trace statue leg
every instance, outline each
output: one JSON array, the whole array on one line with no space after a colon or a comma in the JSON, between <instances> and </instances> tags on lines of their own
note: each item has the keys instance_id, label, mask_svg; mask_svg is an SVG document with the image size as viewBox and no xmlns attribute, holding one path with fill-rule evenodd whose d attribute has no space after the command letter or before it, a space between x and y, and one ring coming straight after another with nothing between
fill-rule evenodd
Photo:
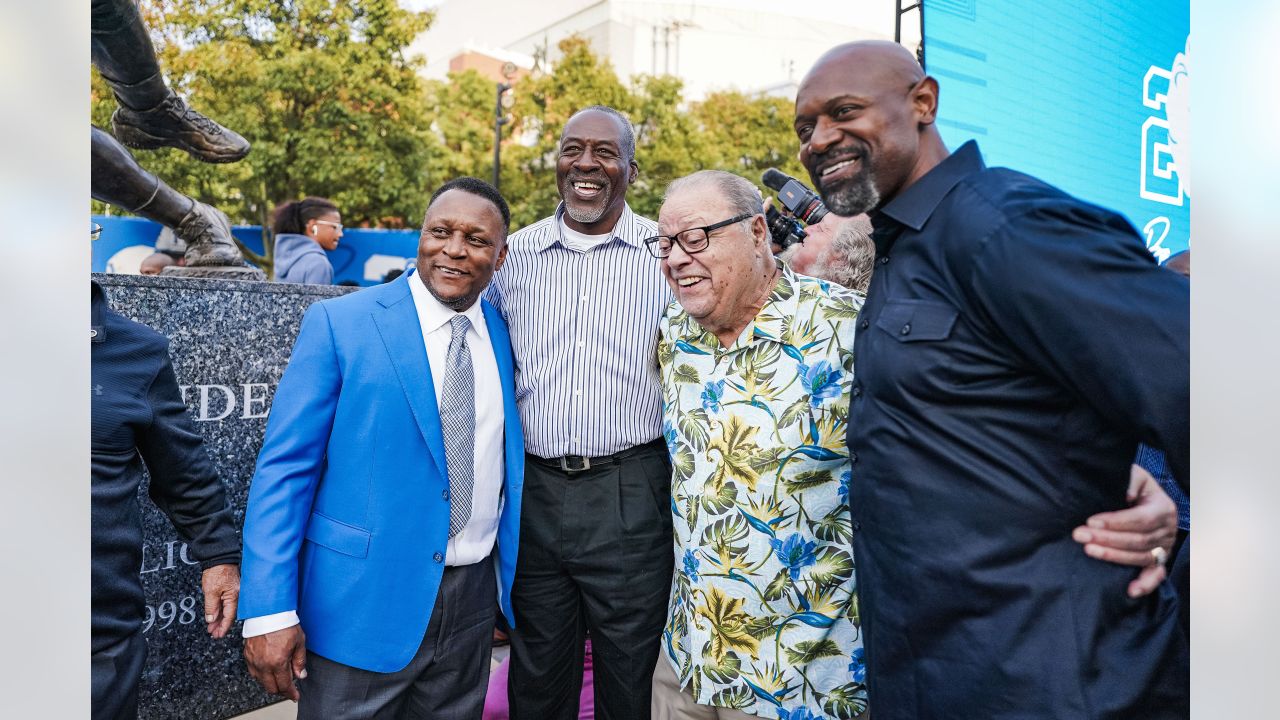
<instances>
[{"instance_id":1,"label":"statue leg","mask_svg":"<svg viewBox=\"0 0 1280 720\"><path fill-rule=\"evenodd\" d=\"M129 108L145 110L156 107L169 96L170 91L163 79L150 38L134 0L93 0L91 8L91 56L94 65L111 86L118 102Z\"/></svg>"},{"instance_id":2,"label":"statue leg","mask_svg":"<svg viewBox=\"0 0 1280 720\"><path fill-rule=\"evenodd\" d=\"M150 38L134 0L93 0L91 12L91 54L93 63L110 85L120 106L112 117L112 128L117 138L130 147L141 149L173 147L183 150L206 162L232 162L243 158L250 149L249 143L241 136L191 109L164 82Z\"/></svg>"},{"instance_id":3,"label":"statue leg","mask_svg":"<svg viewBox=\"0 0 1280 720\"><path fill-rule=\"evenodd\" d=\"M131 155L114 137L96 127L91 128L91 193L94 198L160 223L173 229L176 236L187 243L186 260L188 266L244 266L243 257L231 237L229 222L224 214L212 207L181 194L141 167Z\"/></svg>"}]
</instances>

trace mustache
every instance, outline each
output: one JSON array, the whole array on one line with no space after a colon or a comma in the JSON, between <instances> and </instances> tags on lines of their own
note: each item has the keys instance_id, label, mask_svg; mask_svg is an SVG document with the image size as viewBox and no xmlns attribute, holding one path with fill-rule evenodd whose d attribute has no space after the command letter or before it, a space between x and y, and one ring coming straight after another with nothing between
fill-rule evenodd
<instances>
[{"instance_id":1,"label":"mustache","mask_svg":"<svg viewBox=\"0 0 1280 720\"><path fill-rule=\"evenodd\" d=\"M565 175L564 183L571 184L578 181L589 182L601 185L604 189L611 187L611 183L607 176L585 175L575 172L571 172Z\"/></svg>"},{"instance_id":2,"label":"mustache","mask_svg":"<svg viewBox=\"0 0 1280 720\"><path fill-rule=\"evenodd\" d=\"M864 160L870 156L870 148L860 142L855 142L854 146L847 146L831 149L822 153L815 153L810 155L810 166L815 168L826 164L836 163L851 158L860 158Z\"/></svg>"}]
</instances>

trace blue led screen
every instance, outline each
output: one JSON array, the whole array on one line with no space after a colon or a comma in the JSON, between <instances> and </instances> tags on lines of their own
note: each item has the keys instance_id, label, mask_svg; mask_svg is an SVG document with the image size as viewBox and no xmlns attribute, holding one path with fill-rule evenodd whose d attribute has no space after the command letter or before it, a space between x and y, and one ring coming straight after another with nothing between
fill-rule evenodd
<instances>
[{"instance_id":1,"label":"blue led screen","mask_svg":"<svg viewBox=\"0 0 1280 720\"><path fill-rule=\"evenodd\" d=\"M1035 2L968 0L924 0L923 27L926 71L940 82L939 130L951 150L971 139L977 140L989 166L1006 166L1036 176L1084 199L1123 213L1145 238L1149 249L1159 261L1188 247L1190 230L1189 93L1189 3L1160 1L1042 0Z\"/></svg>"}]
</instances>

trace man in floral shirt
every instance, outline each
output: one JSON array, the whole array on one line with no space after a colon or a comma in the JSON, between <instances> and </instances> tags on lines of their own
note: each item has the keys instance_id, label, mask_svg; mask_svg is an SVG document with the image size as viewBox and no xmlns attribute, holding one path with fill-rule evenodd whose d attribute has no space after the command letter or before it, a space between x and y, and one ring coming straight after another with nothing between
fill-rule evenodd
<instances>
[{"instance_id":1,"label":"man in floral shirt","mask_svg":"<svg viewBox=\"0 0 1280 720\"><path fill-rule=\"evenodd\" d=\"M747 180L725 172L703 171L672 183L659 215L659 236L648 241L677 297L662 324L659 354L664 390L665 437L675 466L672 490L677 570L664 637L666 662L659 661L654 677L653 714L654 719L756 717L789 720L860 717L867 709L850 538L853 530L847 496L851 465L843 444L853 363L853 333L862 298L846 288L792 272L773 258L759 193Z\"/></svg>"}]
</instances>

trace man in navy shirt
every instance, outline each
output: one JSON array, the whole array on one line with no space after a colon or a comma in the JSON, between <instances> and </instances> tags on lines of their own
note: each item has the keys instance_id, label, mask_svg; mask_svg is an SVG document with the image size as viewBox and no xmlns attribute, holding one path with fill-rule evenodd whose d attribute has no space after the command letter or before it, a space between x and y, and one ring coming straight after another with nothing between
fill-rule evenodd
<instances>
[{"instance_id":1,"label":"man in navy shirt","mask_svg":"<svg viewBox=\"0 0 1280 720\"><path fill-rule=\"evenodd\" d=\"M858 327L847 437L853 469L851 501L870 697L877 718L1161 718L1187 715L1188 669L1173 590L1164 582L1150 596L1134 597L1133 570L1086 555L1070 536L1089 519L1126 506L1131 460L1140 441L1162 448L1182 485L1189 478L1188 283L1158 268L1131 226L1119 215L1077 200L1042 182L1011 170L986 168L974 142L949 155L935 127L939 88L907 51L894 43L862 42L839 46L820 59L798 89L795 125L803 162L831 211L845 216L870 211L878 260ZM1138 543L1107 558L1152 566L1167 549L1145 552Z\"/></svg>"}]
</instances>

